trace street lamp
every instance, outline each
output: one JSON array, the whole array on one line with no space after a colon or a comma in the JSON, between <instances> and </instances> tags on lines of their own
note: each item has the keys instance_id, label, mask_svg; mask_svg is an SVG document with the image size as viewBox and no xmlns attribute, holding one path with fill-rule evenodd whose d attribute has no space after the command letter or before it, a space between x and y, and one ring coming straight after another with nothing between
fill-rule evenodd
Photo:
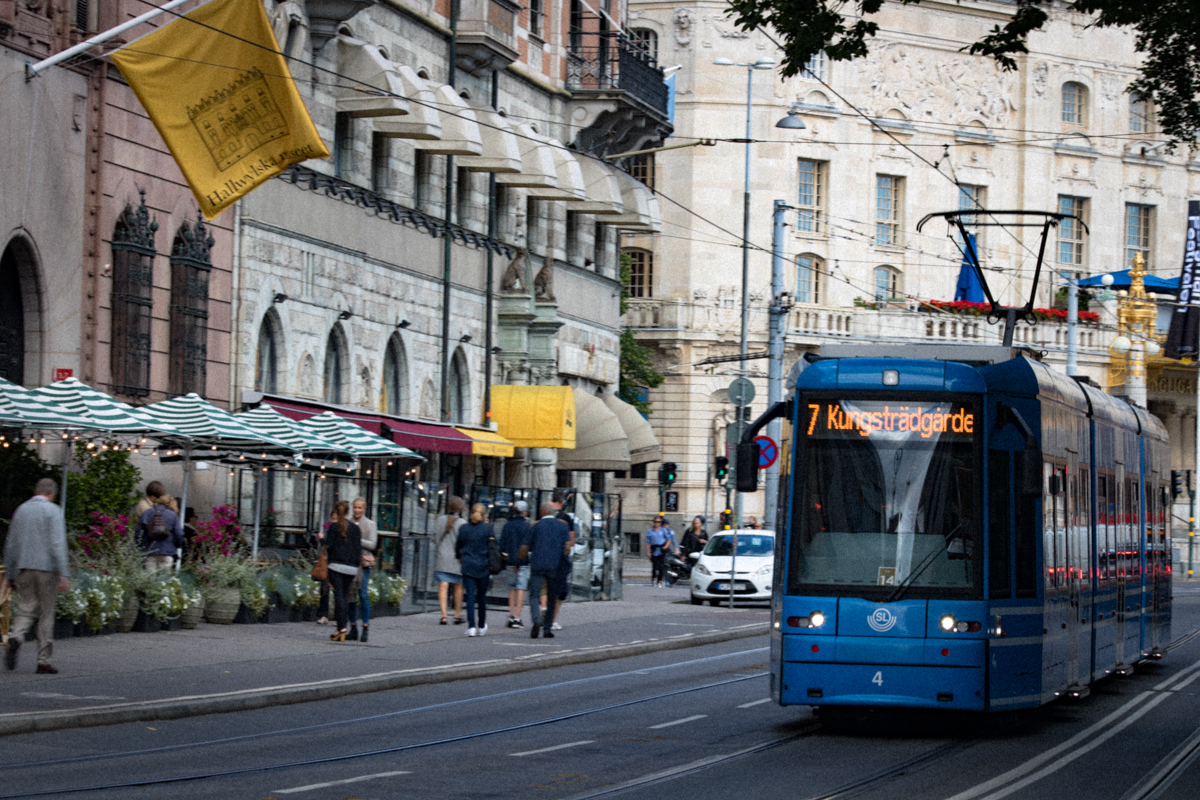
<instances>
[{"instance_id":1,"label":"street lamp","mask_svg":"<svg viewBox=\"0 0 1200 800\"><path fill-rule=\"evenodd\" d=\"M744 177L743 216L741 324L740 325L739 354L744 359L740 362L741 370L745 369L744 357L747 353L747 332L749 308L749 253L751 164L750 159L752 97L752 79L755 70L769 70L775 66L774 59L761 58L751 63L738 63L723 57L714 60L713 64L719 66L734 66L747 68L747 91ZM741 513L741 496L739 492L735 500L735 517L740 523Z\"/></svg>"}]
</instances>

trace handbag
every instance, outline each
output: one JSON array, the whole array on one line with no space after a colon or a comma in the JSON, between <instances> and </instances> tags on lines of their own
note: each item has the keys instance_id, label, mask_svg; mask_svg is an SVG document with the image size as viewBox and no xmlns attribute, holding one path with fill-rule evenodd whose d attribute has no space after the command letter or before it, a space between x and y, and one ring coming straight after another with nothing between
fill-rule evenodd
<instances>
[{"instance_id":1,"label":"handbag","mask_svg":"<svg viewBox=\"0 0 1200 800\"><path fill-rule=\"evenodd\" d=\"M316 562L313 567L311 572L311 576L313 580L324 582L328 580L328 558L326 553L323 549L318 557Z\"/></svg>"},{"instance_id":2,"label":"handbag","mask_svg":"<svg viewBox=\"0 0 1200 800\"><path fill-rule=\"evenodd\" d=\"M360 565L364 568L371 568L375 566L376 560L375 555L369 552L364 551L361 555Z\"/></svg>"},{"instance_id":3,"label":"handbag","mask_svg":"<svg viewBox=\"0 0 1200 800\"><path fill-rule=\"evenodd\" d=\"M489 574L496 575L503 571L505 567L504 559L499 544L495 538L491 537L488 541Z\"/></svg>"}]
</instances>

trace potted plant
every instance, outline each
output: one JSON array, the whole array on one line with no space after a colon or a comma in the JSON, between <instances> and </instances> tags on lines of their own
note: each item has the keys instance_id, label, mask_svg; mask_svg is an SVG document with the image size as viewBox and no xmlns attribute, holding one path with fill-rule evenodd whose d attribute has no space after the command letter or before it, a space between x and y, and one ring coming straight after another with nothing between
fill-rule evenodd
<instances>
[{"instance_id":1,"label":"potted plant","mask_svg":"<svg viewBox=\"0 0 1200 800\"><path fill-rule=\"evenodd\" d=\"M154 572L143 573L136 589L140 609L139 624L135 624L135 630L148 632L169 629L178 624L179 617L193 602L192 596L185 588L179 577L170 570L161 569Z\"/></svg>"},{"instance_id":2,"label":"potted plant","mask_svg":"<svg viewBox=\"0 0 1200 800\"><path fill-rule=\"evenodd\" d=\"M211 519L197 526L186 568L194 577L203 597L205 606L204 617L207 622L218 624L230 624L236 617L241 604L241 586L248 576L252 577L253 568L242 559L240 552L240 526L237 522L236 507L224 505L213 509Z\"/></svg>"},{"instance_id":3,"label":"potted plant","mask_svg":"<svg viewBox=\"0 0 1200 800\"><path fill-rule=\"evenodd\" d=\"M119 612L111 621L120 633L132 630L138 616L138 602L134 587L142 574L143 555L137 545L128 516L91 512L88 516L88 526L74 537L71 543L76 567L85 571L95 578L106 577L105 581L92 581L88 589L95 592L89 601L94 605L93 619L108 618L107 612L101 610L115 605ZM93 630L111 623L106 622Z\"/></svg>"},{"instance_id":4,"label":"potted plant","mask_svg":"<svg viewBox=\"0 0 1200 800\"><path fill-rule=\"evenodd\" d=\"M187 630L195 629L203 618L205 607L204 596L194 576L191 572L181 571L179 575L184 588L188 595L190 602L188 606L180 615L180 625L182 629Z\"/></svg>"}]
</instances>

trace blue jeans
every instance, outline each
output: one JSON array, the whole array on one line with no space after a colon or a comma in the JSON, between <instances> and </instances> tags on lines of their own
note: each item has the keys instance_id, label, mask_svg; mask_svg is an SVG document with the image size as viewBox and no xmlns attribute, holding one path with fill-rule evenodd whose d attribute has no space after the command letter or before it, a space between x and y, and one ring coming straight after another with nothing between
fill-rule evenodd
<instances>
[{"instance_id":1,"label":"blue jeans","mask_svg":"<svg viewBox=\"0 0 1200 800\"><path fill-rule=\"evenodd\" d=\"M547 593L546 624L550 625L554 619L557 600L557 592L558 572L556 568L548 570L532 570L530 577L529 591L530 614L533 625L537 626L542 624L540 605L540 594L543 584L547 584L548 589Z\"/></svg>"},{"instance_id":2,"label":"blue jeans","mask_svg":"<svg viewBox=\"0 0 1200 800\"><path fill-rule=\"evenodd\" d=\"M486 625L487 595L490 582L490 576L476 577L465 575L461 576L465 587L465 600L468 628L481 628ZM476 623L476 607L478 607L478 627Z\"/></svg>"},{"instance_id":3,"label":"blue jeans","mask_svg":"<svg viewBox=\"0 0 1200 800\"><path fill-rule=\"evenodd\" d=\"M352 624L357 623L358 609L361 605L362 613L362 621L364 626L369 625L370 619L370 605L368 589L370 575L371 571L371 567L362 567L362 579L359 594L358 603L351 602L349 609L349 619Z\"/></svg>"}]
</instances>

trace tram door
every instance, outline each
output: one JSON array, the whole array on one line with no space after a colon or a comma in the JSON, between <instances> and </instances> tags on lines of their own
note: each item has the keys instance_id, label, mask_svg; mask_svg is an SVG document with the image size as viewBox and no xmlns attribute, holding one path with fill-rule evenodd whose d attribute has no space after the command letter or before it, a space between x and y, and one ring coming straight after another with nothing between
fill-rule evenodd
<instances>
[{"instance_id":1,"label":"tram door","mask_svg":"<svg viewBox=\"0 0 1200 800\"><path fill-rule=\"evenodd\" d=\"M1123 473L1119 468L1115 478L1110 483L1110 491L1116 495L1109 498L1110 508L1114 509L1116 533L1112 556L1115 567L1116 579L1116 598L1114 634L1115 664L1123 664L1127 662L1127 654L1125 650L1126 616L1128 568L1128 518L1126 512L1126 490Z\"/></svg>"},{"instance_id":2,"label":"tram door","mask_svg":"<svg viewBox=\"0 0 1200 800\"><path fill-rule=\"evenodd\" d=\"M1079 564L1081 550L1074 518L1076 497L1073 490L1077 480L1073 473L1068 480L1067 467L1056 467L1055 473L1058 477L1058 485L1063 490L1056 498L1056 525L1064 544L1064 566L1068 604L1066 625L1067 631L1066 678L1068 685L1079 684L1080 672L1079 632L1081 625L1081 584Z\"/></svg>"}]
</instances>

